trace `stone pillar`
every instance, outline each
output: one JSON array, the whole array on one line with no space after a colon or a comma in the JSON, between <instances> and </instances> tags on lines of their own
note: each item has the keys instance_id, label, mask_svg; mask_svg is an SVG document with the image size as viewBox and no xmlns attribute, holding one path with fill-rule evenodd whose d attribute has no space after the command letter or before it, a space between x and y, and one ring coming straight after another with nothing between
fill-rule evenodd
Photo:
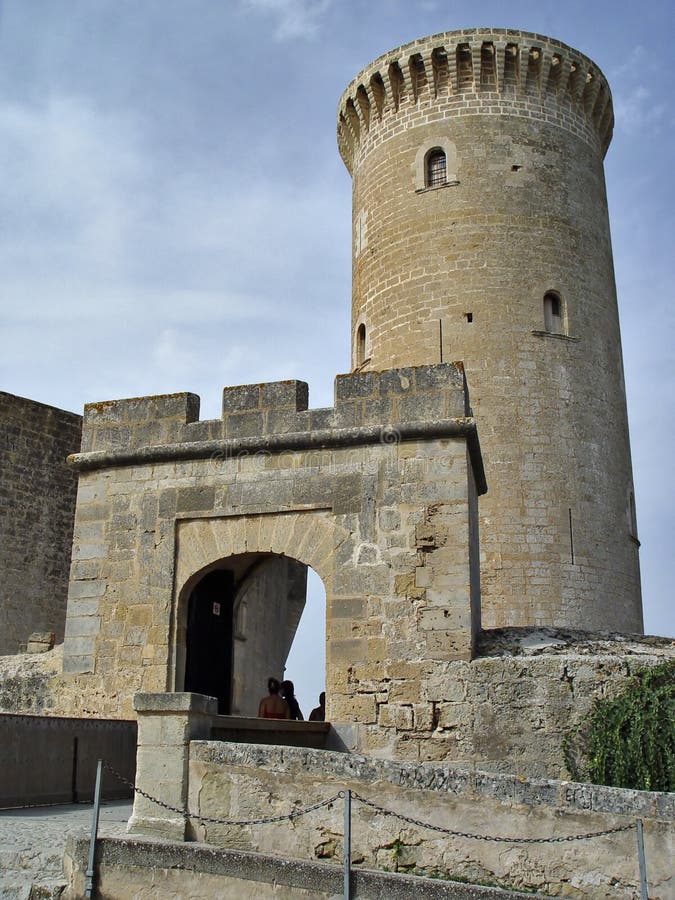
<instances>
[{"instance_id":1,"label":"stone pillar","mask_svg":"<svg viewBox=\"0 0 675 900\"><path fill-rule=\"evenodd\" d=\"M188 795L189 745L191 740L209 739L211 732L212 719L217 713L217 699L191 693L138 693L133 700L138 722L138 739L136 781L136 787L177 809L186 810ZM172 840L184 840L186 836L187 822L181 815L167 810L139 794L135 794L133 812L127 827L128 832L151 834Z\"/></svg>"}]
</instances>

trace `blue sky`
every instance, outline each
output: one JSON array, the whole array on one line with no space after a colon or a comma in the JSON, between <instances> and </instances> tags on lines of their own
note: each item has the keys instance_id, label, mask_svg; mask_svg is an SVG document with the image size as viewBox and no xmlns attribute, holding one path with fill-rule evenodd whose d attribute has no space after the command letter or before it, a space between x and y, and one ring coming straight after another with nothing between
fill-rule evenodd
<instances>
[{"instance_id":1,"label":"blue sky","mask_svg":"<svg viewBox=\"0 0 675 900\"><path fill-rule=\"evenodd\" d=\"M0 0L0 389L76 411L89 401L190 389L202 397L202 417L217 416L222 385L294 377L309 381L311 406L331 405L334 375L349 369L350 249L350 181L335 147L335 114L340 93L362 67L387 50L429 33L483 25L526 29L558 38L590 56L610 79L617 121L606 167L632 437L647 631L673 634L673 482L674 306L672 299L673 178L672 5L665 2L477 2L465 4L419 0Z\"/></svg>"}]
</instances>

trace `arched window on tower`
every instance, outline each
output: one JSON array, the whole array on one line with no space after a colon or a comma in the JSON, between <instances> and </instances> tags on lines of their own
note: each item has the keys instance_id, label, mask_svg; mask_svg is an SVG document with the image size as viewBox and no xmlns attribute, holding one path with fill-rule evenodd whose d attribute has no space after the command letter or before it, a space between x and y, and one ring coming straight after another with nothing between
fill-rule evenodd
<instances>
[{"instance_id":1,"label":"arched window on tower","mask_svg":"<svg viewBox=\"0 0 675 900\"><path fill-rule=\"evenodd\" d=\"M366 358L366 329L365 324L361 323L357 328L356 341L356 368L362 366Z\"/></svg>"},{"instance_id":2,"label":"arched window on tower","mask_svg":"<svg viewBox=\"0 0 675 900\"><path fill-rule=\"evenodd\" d=\"M545 331L552 334L563 334L564 330L563 311L561 298L557 293L550 291L545 294L543 302L544 312L544 323Z\"/></svg>"},{"instance_id":3,"label":"arched window on tower","mask_svg":"<svg viewBox=\"0 0 675 900\"><path fill-rule=\"evenodd\" d=\"M426 158L426 187L429 188L445 185L447 180L447 169L446 156L444 152L441 148L436 147L429 151Z\"/></svg>"}]
</instances>

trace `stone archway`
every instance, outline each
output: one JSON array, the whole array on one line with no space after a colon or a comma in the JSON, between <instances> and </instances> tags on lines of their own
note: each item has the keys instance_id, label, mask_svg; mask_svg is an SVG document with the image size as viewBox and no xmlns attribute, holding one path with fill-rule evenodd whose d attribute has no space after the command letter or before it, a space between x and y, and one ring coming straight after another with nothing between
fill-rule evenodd
<instances>
[{"instance_id":1,"label":"stone archway","mask_svg":"<svg viewBox=\"0 0 675 900\"><path fill-rule=\"evenodd\" d=\"M322 580L326 593L326 634L328 639L335 558L338 547L348 536L347 532L335 524L327 509L296 512L184 520L177 522L175 576L171 620L171 661L168 682L169 690L183 690L185 685L187 633L187 612L193 591L207 573L234 566L243 571L247 565L274 561L301 564L312 568ZM282 642L270 659L278 665L283 649ZM235 664L232 679L236 702L237 676ZM250 702L240 708L245 714L252 714ZM233 712L241 705L235 702Z\"/></svg>"}]
</instances>

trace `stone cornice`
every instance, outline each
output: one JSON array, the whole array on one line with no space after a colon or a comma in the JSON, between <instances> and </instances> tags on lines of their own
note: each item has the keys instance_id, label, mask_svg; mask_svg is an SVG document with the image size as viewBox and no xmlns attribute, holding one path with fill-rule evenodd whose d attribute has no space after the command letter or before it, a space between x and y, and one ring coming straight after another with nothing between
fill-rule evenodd
<instances>
[{"instance_id":1,"label":"stone cornice","mask_svg":"<svg viewBox=\"0 0 675 900\"><path fill-rule=\"evenodd\" d=\"M205 459L224 460L261 455L383 444L389 445L411 440L461 437L466 439L478 492L483 495L487 488L475 421L472 417L460 417L433 421L340 428L331 428L239 438L143 446L131 449L95 451L70 455L67 459L68 464L80 472L153 463Z\"/></svg>"}]
</instances>

